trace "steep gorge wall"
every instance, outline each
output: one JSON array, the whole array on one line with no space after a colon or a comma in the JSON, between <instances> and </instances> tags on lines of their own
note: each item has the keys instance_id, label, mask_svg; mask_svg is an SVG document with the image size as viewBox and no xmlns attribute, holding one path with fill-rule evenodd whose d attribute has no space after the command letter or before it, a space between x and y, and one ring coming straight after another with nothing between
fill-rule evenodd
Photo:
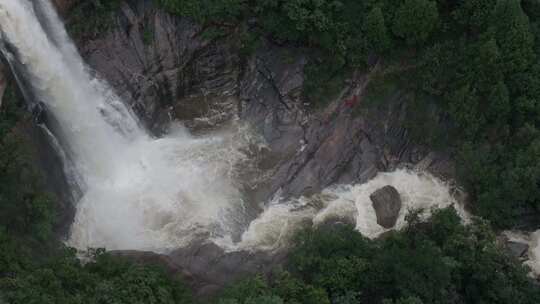
<instances>
[{"instance_id":1,"label":"steep gorge wall","mask_svg":"<svg viewBox=\"0 0 540 304\"><path fill-rule=\"evenodd\" d=\"M416 145L410 139L404 126L404 117L407 104L401 93L397 91L385 104L356 111L344 101L354 96L362 96L369 77L358 72L335 100L328 102L326 109L315 109L306 103L302 93L304 78L303 69L308 59L302 49L275 45L268 40L253 54L247 57L239 55L239 42L233 29L218 38L205 39L204 29L188 20L172 16L155 7L150 1L130 1L122 4L110 31L96 39L83 42L80 47L89 64L111 83L157 134L170 119L182 120L194 129L209 127L208 122L215 125L236 116L248 123L269 143L259 164L269 171L267 180L258 187L254 197L261 200L269 199L279 188L284 196L310 195L334 183L363 182L371 178L379 171L389 170L406 164L419 166L446 178L455 176L448 155L431 152L427 148ZM203 122L196 119L211 116ZM361 97L359 106L363 107Z\"/></svg>"}]
</instances>

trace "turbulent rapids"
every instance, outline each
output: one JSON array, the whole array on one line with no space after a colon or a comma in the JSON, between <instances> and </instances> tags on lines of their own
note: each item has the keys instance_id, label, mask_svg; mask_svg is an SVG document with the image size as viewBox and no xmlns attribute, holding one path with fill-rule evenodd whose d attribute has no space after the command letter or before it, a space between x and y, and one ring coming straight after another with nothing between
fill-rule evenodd
<instances>
[{"instance_id":1,"label":"turbulent rapids","mask_svg":"<svg viewBox=\"0 0 540 304\"><path fill-rule=\"evenodd\" d=\"M375 212L369 196L377 189L386 185L392 185L400 192L404 204L395 228L401 228L405 223L405 216L408 210L417 209L425 209L424 216L428 216L430 208L437 207L442 208L454 205L461 216L467 218L465 211L460 208L454 198L450 195L447 185L427 174L420 174L406 170L399 170L391 173L381 173L366 184L350 185L340 185L326 189L321 194L308 198L303 197L297 200L281 201L277 199L269 204L261 216L252 222L247 230L242 236L242 241L232 248L273 250L286 245L291 236L297 229L307 225L320 225L327 222L340 221L355 225L357 230L367 237L373 238L388 230L377 224Z\"/></svg>"},{"instance_id":2,"label":"turbulent rapids","mask_svg":"<svg viewBox=\"0 0 540 304\"><path fill-rule=\"evenodd\" d=\"M1 51L8 62L25 96L33 107L43 107L46 112L46 129L66 164L64 168L72 186L76 214L67 243L82 250L92 247L104 247L108 249L132 249L162 252L185 246L195 239L211 240L227 250L274 250L286 246L291 235L301 227L321 224L332 220L345 221L356 226L357 230L369 237L376 237L385 231L377 222L369 197L372 192L385 185L392 185L400 192L404 205L398 219L397 228L404 226L405 213L410 209L440 207L455 205L462 216L466 218L465 212L457 205L446 184L428 174L402 170L380 174L366 184L333 186L314 196L283 200L278 192L269 203L249 202L246 198L240 171L251 164L246 149L261 142L242 123L234 121L212 132L195 135L178 123L172 123L167 135L157 139L147 131L131 110L108 85L86 66L67 34L62 23L48 0L0 0ZM253 221L250 214L259 209L263 210Z\"/></svg>"}]
</instances>

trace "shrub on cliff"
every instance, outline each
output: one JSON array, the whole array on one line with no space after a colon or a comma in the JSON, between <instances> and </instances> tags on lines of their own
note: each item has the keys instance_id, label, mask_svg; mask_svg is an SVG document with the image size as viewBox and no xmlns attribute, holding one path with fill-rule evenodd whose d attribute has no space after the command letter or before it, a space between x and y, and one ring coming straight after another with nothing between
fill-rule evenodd
<instances>
[{"instance_id":1,"label":"shrub on cliff","mask_svg":"<svg viewBox=\"0 0 540 304\"><path fill-rule=\"evenodd\" d=\"M69 19L68 20L67 28L70 34L74 37L88 39L95 38L107 31L113 22L112 15L120 6L121 0L94 0L92 1L82 1L71 10Z\"/></svg>"},{"instance_id":2,"label":"shrub on cliff","mask_svg":"<svg viewBox=\"0 0 540 304\"><path fill-rule=\"evenodd\" d=\"M438 24L438 12L436 2L429 0L405 0L400 6L396 12L393 25L393 31L395 35L402 38L410 45L414 46L423 44L435 30Z\"/></svg>"}]
</instances>

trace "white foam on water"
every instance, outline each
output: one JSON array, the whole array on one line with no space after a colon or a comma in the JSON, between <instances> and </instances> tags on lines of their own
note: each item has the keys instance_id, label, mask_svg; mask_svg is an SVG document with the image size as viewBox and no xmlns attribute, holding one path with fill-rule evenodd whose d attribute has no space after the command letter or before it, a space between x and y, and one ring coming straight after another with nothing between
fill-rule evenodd
<instances>
[{"instance_id":1,"label":"white foam on water","mask_svg":"<svg viewBox=\"0 0 540 304\"><path fill-rule=\"evenodd\" d=\"M142 141L133 144L131 151L124 155L125 166L108 179L91 187L80 203L72 234L71 244L79 248L86 246L94 247L105 246L110 249L132 248L159 251L180 247L201 234L228 236L233 232L235 212L243 207L242 195L234 184L234 164L243 157L235 145L237 138L233 136L218 135L201 138L194 138L186 132L182 137L179 134L150 142Z\"/></svg>"},{"instance_id":2,"label":"white foam on water","mask_svg":"<svg viewBox=\"0 0 540 304\"><path fill-rule=\"evenodd\" d=\"M425 211L422 214L425 219L429 216L432 208L439 209L454 206L459 214L462 218L468 218L467 214L451 194L448 185L439 179L427 173L422 173L403 169L387 173L380 173L373 179L367 183L359 185L337 187L325 191L339 197L328 205L331 207L344 201L353 201L357 211L356 218L356 229L364 235L371 238L376 237L388 230L377 224L375 211L372 206L372 202L369 196L378 189L390 184L399 192L402 202L402 207L396 224L395 229L400 229L406 224L405 217L409 211L421 209Z\"/></svg>"},{"instance_id":3,"label":"white foam on water","mask_svg":"<svg viewBox=\"0 0 540 304\"><path fill-rule=\"evenodd\" d=\"M540 276L540 230L537 231L530 235L530 239L528 257L528 261L526 261L526 264L530 267L532 271L536 276Z\"/></svg>"},{"instance_id":4,"label":"white foam on water","mask_svg":"<svg viewBox=\"0 0 540 304\"><path fill-rule=\"evenodd\" d=\"M247 250L254 251L271 251L287 247L291 239L298 230L311 224L312 218L316 215L316 211L313 207L308 205L309 200L303 199L296 201L288 201L284 202L276 198L270 202L263 212L254 220L250 224L247 230L243 233L239 242L235 243L228 238L216 238L212 241L229 251Z\"/></svg>"},{"instance_id":5,"label":"white foam on water","mask_svg":"<svg viewBox=\"0 0 540 304\"><path fill-rule=\"evenodd\" d=\"M242 237L242 241L236 244L231 244L221 240L220 244L230 250L258 250L262 248L266 250L276 250L286 245L297 230L310 225L320 225L328 221L341 220L346 223L353 222L357 231L370 238L374 238L388 230L378 224L370 196L373 192L387 185L395 187L400 194L402 201L402 207L394 229L400 229L406 224L405 217L409 211L422 209L421 218L426 219L430 215L433 208L439 209L454 206L460 216L466 221L469 217L467 213L452 196L446 183L427 173L421 173L404 169L392 172L380 173L373 179L363 184L334 186L324 190L321 195L292 201L286 201L274 200L257 219L253 221Z\"/></svg>"}]
</instances>

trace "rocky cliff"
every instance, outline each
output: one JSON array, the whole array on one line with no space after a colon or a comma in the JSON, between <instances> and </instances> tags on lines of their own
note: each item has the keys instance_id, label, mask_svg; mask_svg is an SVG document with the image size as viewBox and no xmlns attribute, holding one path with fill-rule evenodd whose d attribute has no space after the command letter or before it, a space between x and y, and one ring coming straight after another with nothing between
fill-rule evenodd
<instances>
[{"instance_id":1,"label":"rocky cliff","mask_svg":"<svg viewBox=\"0 0 540 304\"><path fill-rule=\"evenodd\" d=\"M370 76L358 73L351 78L340 94L323 109L315 109L303 99L302 89L304 78L303 68L308 60L304 55L305 49L276 45L267 40L250 57L242 56L239 50L239 43L233 28L212 39L205 38L204 29L189 20L172 16L155 7L150 1L123 2L111 29L98 38L80 43L80 47L89 64L111 83L157 134L170 119L182 120L193 128L209 127L235 117L250 124L268 142L268 152L261 165L269 169L271 178L258 189L257 198L266 199L281 188L285 196L309 195L335 183L363 182L371 178L379 171L386 171L402 165L418 166L444 177L453 177L453 169L447 155L431 152L426 148L413 144L404 125L404 116L407 105L401 93L397 92L382 106L363 107L362 96ZM359 103L352 106L345 101L359 96ZM195 119L210 116L203 125Z\"/></svg>"}]
</instances>

